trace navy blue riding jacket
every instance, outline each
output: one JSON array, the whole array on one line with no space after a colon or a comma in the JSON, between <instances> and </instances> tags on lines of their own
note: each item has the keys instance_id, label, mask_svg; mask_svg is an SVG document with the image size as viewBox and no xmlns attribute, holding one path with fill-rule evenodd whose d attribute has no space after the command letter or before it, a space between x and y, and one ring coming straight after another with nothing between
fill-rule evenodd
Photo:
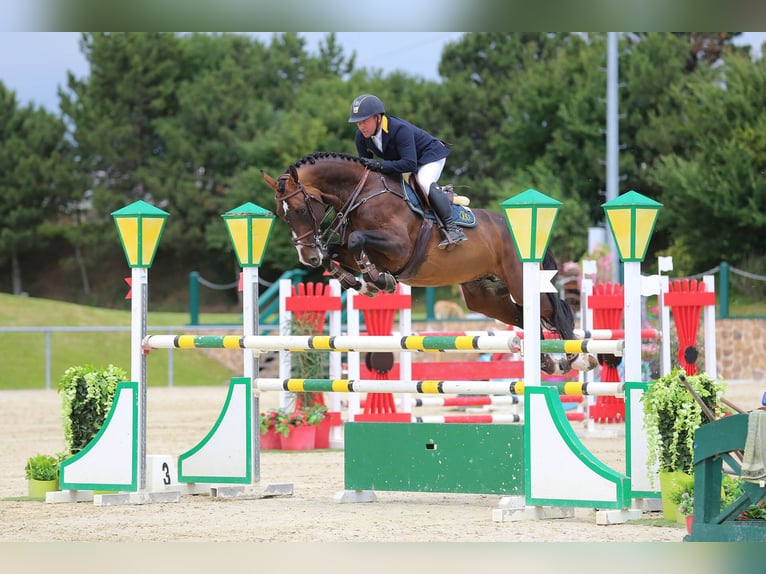
<instances>
[{"instance_id":1,"label":"navy blue riding jacket","mask_svg":"<svg viewBox=\"0 0 766 574\"><path fill-rule=\"evenodd\" d=\"M371 158L377 156L382 157L382 172L387 173L414 173L423 165L439 160L448 156L452 152L444 143L424 130L398 117L384 114L381 120L382 142L382 150L378 150L371 137L366 139L359 130L356 131L355 142L359 157Z\"/></svg>"}]
</instances>

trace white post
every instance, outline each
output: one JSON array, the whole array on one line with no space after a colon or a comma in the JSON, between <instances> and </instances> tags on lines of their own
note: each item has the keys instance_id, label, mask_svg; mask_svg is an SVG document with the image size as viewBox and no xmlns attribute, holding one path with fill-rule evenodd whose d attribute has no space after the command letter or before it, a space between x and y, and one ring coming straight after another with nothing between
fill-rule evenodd
<instances>
[{"instance_id":1,"label":"white post","mask_svg":"<svg viewBox=\"0 0 766 574\"><path fill-rule=\"evenodd\" d=\"M259 376L259 355L252 350L243 349L243 376L250 379L252 387L252 405L251 420L249 421L252 440L251 449L251 482L254 484L260 481L260 427L259 423L260 413L259 401L260 395L255 379ZM242 269L243 326L243 336L259 335L258 283L259 279L258 268L247 266Z\"/></svg>"},{"instance_id":2,"label":"white post","mask_svg":"<svg viewBox=\"0 0 766 574\"><path fill-rule=\"evenodd\" d=\"M139 387L138 396L138 409L139 417L137 433L138 447L137 490L143 492L146 488L146 397L147 393L146 370L146 357L142 348L142 342L147 333L148 270L144 268L132 267L131 273L131 380L137 382Z\"/></svg>"},{"instance_id":3,"label":"white post","mask_svg":"<svg viewBox=\"0 0 766 574\"><path fill-rule=\"evenodd\" d=\"M354 303L355 297L360 295L352 289L347 289L347 334L358 336L360 333L360 312L355 308ZM348 378L352 380L356 380L360 378L360 354L357 352L348 352L347 359ZM360 393L350 393L347 399L348 407L348 422L354 422L355 416L361 412Z\"/></svg>"},{"instance_id":4,"label":"white post","mask_svg":"<svg viewBox=\"0 0 766 574\"><path fill-rule=\"evenodd\" d=\"M661 337L662 337L660 349L661 353L661 364L660 375L663 377L669 375L672 369L671 356L670 321L670 308L665 303L665 294L669 292L669 278L666 276L660 276L660 291L658 299L658 303L660 318Z\"/></svg>"},{"instance_id":5,"label":"white post","mask_svg":"<svg viewBox=\"0 0 766 574\"><path fill-rule=\"evenodd\" d=\"M412 353L399 353L400 380L405 381L412 381ZM410 335L412 332L411 307L399 310L399 330L402 335ZM412 412L412 397L411 393L403 393L401 396L401 404L400 406L401 412ZM411 295L411 286L400 283L400 294L405 295Z\"/></svg>"},{"instance_id":6,"label":"white post","mask_svg":"<svg viewBox=\"0 0 766 574\"><path fill-rule=\"evenodd\" d=\"M540 386L541 382L540 369L541 369L540 350L540 262L524 262L523 263L523 315L525 336L523 342L523 354L525 386Z\"/></svg>"},{"instance_id":7,"label":"white post","mask_svg":"<svg viewBox=\"0 0 766 574\"><path fill-rule=\"evenodd\" d=\"M624 335L625 345L624 352L625 382L642 382L641 361L641 263L636 261L623 262L624 286Z\"/></svg>"},{"instance_id":8,"label":"white post","mask_svg":"<svg viewBox=\"0 0 766 574\"><path fill-rule=\"evenodd\" d=\"M329 378L334 379L339 379L343 378L342 367L342 353L329 353ZM340 336L342 333L342 308L336 311L330 311L329 324L329 335L334 336ZM343 424L331 427L329 439L330 448L343 448ZM329 401L328 410L331 412L342 412L341 393L329 393ZM329 279L330 294L334 297L341 297L342 291L340 283L337 279Z\"/></svg>"},{"instance_id":9,"label":"white post","mask_svg":"<svg viewBox=\"0 0 766 574\"><path fill-rule=\"evenodd\" d=\"M715 316L715 304L704 307L703 316L704 341L705 349L705 371L711 379L717 379L717 358L716 339ZM715 280L713 275L707 275L703 277L703 281L708 291L715 293Z\"/></svg>"},{"instance_id":10,"label":"white post","mask_svg":"<svg viewBox=\"0 0 766 574\"><path fill-rule=\"evenodd\" d=\"M280 279L279 286L279 332L281 336L285 336L290 335L290 327L292 319L292 313L286 309L286 299L291 296L291 281L288 279ZM291 377L291 356L289 351L279 351L279 377L284 380ZM280 394L279 407L283 409L289 409L291 405L291 393L283 390Z\"/></svg>"}]
</instances>

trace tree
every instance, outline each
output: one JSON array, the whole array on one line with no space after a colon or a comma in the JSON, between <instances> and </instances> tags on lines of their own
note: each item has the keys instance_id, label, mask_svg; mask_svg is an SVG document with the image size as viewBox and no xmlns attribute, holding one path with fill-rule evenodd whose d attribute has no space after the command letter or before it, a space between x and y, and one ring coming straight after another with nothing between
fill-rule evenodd
<instances>
[{"instance_id":1,"label":"tree","mask_svg":"<svg viewBox=\"0 0 766 574\"><path fill-rule=\"evenodd\" d=\"M682 121L683 135L694 139L687 154L672 153L664 154L651 174L654 183L664 190L661 223L674 240L668 251L684 263L683 270L690 272L709 268L724 260L736 263L744 260L748 253L762 253L762 239L766 233L766 217L762 206L766 204L766 184L761 176L766 170L766 65L763 60L753 63L745 56L731 54L713 76L701 75L691 79L684 89L677 88L673 94Z\"/></svg>"},{"instance_id":2,"label":"tree","mask_svg":"<svg viewBox=\"0 0 766 574\"><path fill-rule=\"evenodd\" d=\"M20 294L24 291L22 273L22 255L32 252L44 243L39 230L47 220L55 218L58 209L69 195L64 134L66 129L62 122L41 108L30 106L18 108L14 92L10 92L0 82L0 172L4 175L0 180L0 260L9 261L11 273L11 289L14 294Z\"/></svg>"}]
</instances>

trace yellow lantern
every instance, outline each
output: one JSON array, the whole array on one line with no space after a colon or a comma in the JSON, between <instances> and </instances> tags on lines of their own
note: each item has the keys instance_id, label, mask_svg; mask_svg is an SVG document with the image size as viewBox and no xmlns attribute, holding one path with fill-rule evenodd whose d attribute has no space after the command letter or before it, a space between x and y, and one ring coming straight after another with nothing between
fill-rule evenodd
<instances>
[{"instance_id":1,"label":"yellow lantern","mask_svg":"<svg viewBox=\"0 0 766 574\"><path fill-rule=\"evenodd\" d=\"M634 191L630 191L602 205L604 210L619 253L620 259L624 262L642 262L646 255L650 239L653 233L657 218L662 204L648 198Z\"/></svg>"},{"instance_id":2,"label":"yellow lantern","mask_svg":"<svg viewBox=\"0 0 766 574\"><path fill-rule=\"evenodd\" d=\"M248 202L222 215L240 267L259 267L262 262L270 236L274 221L274 214L252 203Z\"/></svg>"},{"instance_id":3,"label":"yellow lantern","mask_svg":"<svg viewBox=\"0 0 766 574\"><path fill-rule=\"evenodd\" d=\"M152 264L168 215L165 211L143 201L139 200L111 213L112 215L130 268L150 268Z\"/></svg>"},{"instance_id":4,"label":"yellow lantern","mask_svg":"<svg viewBox=\"0 0 766 574\"><path fill-rule=\"evenodd\" d=\"M529 189L507 200L501 204L514 241L521 262L539 262L543 261L561 203L554 199L533 189Z\"/></svg>"}]
</instances>

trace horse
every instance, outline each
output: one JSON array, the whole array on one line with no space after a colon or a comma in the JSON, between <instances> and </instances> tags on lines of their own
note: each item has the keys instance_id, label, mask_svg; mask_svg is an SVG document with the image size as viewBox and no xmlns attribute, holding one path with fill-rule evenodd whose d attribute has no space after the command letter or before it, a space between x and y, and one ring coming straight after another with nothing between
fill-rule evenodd
<instances>
[{"instance_id":1,"label":"horse","mask_svg":"<svg viewBox=\"0 0 766 574\"><path fill-rule=\"evenodd\" d=\"M275 180L261 169L262 178L275 193L276 213L288 226L301 263L314 268L322 266L347 289L352 288L367 296L394 292L398 281L414 287L433 287L459 284L468 309L507 324L523 328L523 269L503 214L483 209L472 209L477 224L464 230L468 240L450 251L439 249L440 233L432 233L433 222L408 207L401 175L367 170L358 157L338 152L316 152L300 158ZM541 327L557 333L564 339L574 339L574 318L570 306L554 293L541 294ZM589 370L598 365L594 355L541 355L541 371L550 374L566 373L572 369ZM541 267L551 270L558 268L553 255L547 252Z\"/></svg>"}]
</instances>

